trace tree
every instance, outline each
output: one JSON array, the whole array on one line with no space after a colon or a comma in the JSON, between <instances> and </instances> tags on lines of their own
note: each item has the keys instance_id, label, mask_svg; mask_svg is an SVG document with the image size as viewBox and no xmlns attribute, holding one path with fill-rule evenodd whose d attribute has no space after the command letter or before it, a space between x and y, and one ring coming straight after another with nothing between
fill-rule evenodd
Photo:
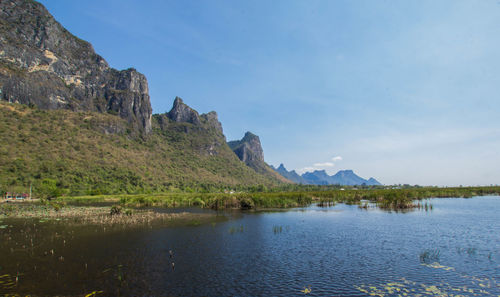
<instances>
[{"instance_id":1,"label":"tree","mask_svg":"<svg viewBox=\"0 0 500 297\"><path fill-rule=\"evenodd\" d=\"M57 181L53 179L49 179L47 178L42 180L37 189L38 196L42 199L49 199L55 198L62 195L62 191L57 185Z\"/></svg>"}]
</instances>

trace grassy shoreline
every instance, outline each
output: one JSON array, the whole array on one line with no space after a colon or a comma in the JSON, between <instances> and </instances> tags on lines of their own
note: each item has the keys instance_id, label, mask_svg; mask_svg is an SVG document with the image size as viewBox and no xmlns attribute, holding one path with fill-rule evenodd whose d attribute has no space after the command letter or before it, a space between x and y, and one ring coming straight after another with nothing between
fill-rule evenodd
<instances>
[{"instance_id":1,"label":"grassy shoreline","mask_svg":"<svg viewBox=\"0 0 500 297\"><path fill-rule=\"evenodd\" d=\"M49 203L46 204L35 202L33 203L9 203L0 206L0 222L4 219L33 219L41 222L54 221L59 221L63 223L71 223L85 225L114 226L114 225L129 226L150 225L159 223L164 224L196 224L213 219L214 215L205 213L194 213L186 212L172 213L158 212L151 209L127 209L117 205L111 206L77 206Z\"/></svg>"},{"instance_id":2,"label":"grassy shoreline","mask_svg":"<svg viewBox=\"0 0 500 297\"><path fill-rule=\"evenodd\" d=\"M344 203L352 205L357 205L361 208L369 208L369 204L385 210L407 210L432 207L420 200L431 198L445 198L454 197L469 198L474 196L493 195L500 195L500 187L469 187L465 188L422 188L400 189L362 189L280 192L215 193L168 193L150 194L61 197L51 201L44 201L21 203L0 203L0 219L11 218L17 218L51 220L58 220L80 224L113 225L140 225L180 223L191 224L213 219L214 214L202 214L189 212L167 213L151 209L151 207L162 208L174 208L195 207L219 210L230 209L253 210L280 209L308 206L315 202L319 206L331 206L337 203Z\"/></svg>"},{"instance_id":3,"label":"grassy shoreline","mask_svg":"<svg viewBox=\"0 0 500 297\"><path fill-rule=\"evenodd\" d=\"M271 208L285 208L306 206L316 202L320 205L325 205L336 203L356 204L361 205L363 201L368 201L383 209L407 209L419 206L415 201L431 198L448 198L452 197L463 198L469 198L474 196L493 195L500 195L500 187L458 187L456 188L422 188L400 189L359 189L311 191L276 192L213 193L173 193L110 195L63 197L57 199L65 203L87 205L98 203L117 203L126 207L146 207L150 206L167 208L184 207L197 207L215 209L248 209Z\"/></svg>"}]
</instances>

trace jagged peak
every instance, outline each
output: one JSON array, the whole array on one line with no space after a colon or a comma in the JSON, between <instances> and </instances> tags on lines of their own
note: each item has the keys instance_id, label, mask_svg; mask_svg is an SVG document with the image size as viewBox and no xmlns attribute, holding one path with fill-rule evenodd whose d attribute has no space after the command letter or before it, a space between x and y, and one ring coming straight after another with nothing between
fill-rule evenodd
<instances>
[{"instance_id":1,"label":"jagged peak","mask_svg":"<svg viewBox=\"0 0 500 297\"><path fill-rule=\"evenodd\" d=\"M249 131L247 131L241 141L248 141L254 139L259 139L259 136L256 135Z\"/></svg>"},{"instance_id":2,"label":"jagged peak","mask_svg":"<svg viewBox=\"0 0 500 297\"><path fill-rule=\"evenodd\" d=\"M181 97L176 96L174 100L173 107L174 109L175 107L176 106L177 106L181 104L185 104L184 103Z\"/></svg>"},{"instance_id":3,"label":"jagged peak","mask_svg":"<svg viewBox=\"0 0 500 297\"><path fill-rule=\"evenodd\" d=\"M216 129L222 134L223 134L223 131L221 123L219 122L217 113L215 111L211 111L205 114L201 114L201 116L200 117L204 119L208 125Z\"/></svg>"},{"instance_id":4,"label":"jagged peak","mask_svg":"<svg viewBox=\"0 0 500 297\"><path fill-rule=\"evenodd\" d=\"M278 168L279 169L287 171L285 170L287 170L284 165L285 164L281 163Z\"/></svg>"},{"instance_id":5,"label":"jagged peak","mask_svg":"<svg viewBox=\"0 0 500 297\"><path fill-rule=\"evenodd\" d=\"M200 117L197 111L186 105L180 97L176 97L174 101L172 109L168 112L168 116L172 121L177 122L185 122L195 124L200 124Z\"/></svg>"},{"instance_id":6,"label":"jagged peak","mask_svg":"<svg viewBox=\"0 0 500 297\"><path fill-rule=\"evenodd\" d=\"M345 174L353 174L354 173L353 170L341 170L339 171L338 172L338 173Z\"/></svg>"}]
</instances>

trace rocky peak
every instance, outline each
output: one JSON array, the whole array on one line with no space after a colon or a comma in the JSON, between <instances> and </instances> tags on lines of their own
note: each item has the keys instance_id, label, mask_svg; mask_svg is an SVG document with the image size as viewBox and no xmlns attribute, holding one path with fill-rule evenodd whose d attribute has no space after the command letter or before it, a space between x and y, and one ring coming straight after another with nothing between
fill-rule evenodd
<instances>
[{"instance_id":1,"label":"rocky peak","mask_svg":"<svg viewBox=\"0 0 500 297\"><path fill-rule=\"evenodd\" d=\"M246 132L244 136L241 140L237 141L231 141L228 143L231 148L236 154L240 159L248 165L252 164L256 162L264 162L264 158L263 151L260 140L258 136L250 132Z\"/></svg>"},{"instance_id":2,"label":"rocky peak","mask_svg":"<svg viewBox=\"0 0 500 297\"><path fill-rule=\"evenodd\" d=\"M212 111L206 114L202 114L201 117L209 126L216 129L216 130L222 134L223 134L223 131L221 123L219 122L217 113L214 111Z\"/></svg>"},{"instance_id":3,"label":"rocky peak","mask_svg":"<svg viewBox=\"0 0 500 297\"><path fill-rule=\"evenodd\" d=\"M244 136L241 140L231 141L227 143L229 146L242 162L257 172L265 175L279 180L286 183L292 182L286 178L282 176L270 167L264 160L264 156L263 151L260 140L258 136L250 132L246 132Z\"/></svg>"},{"instance_id":4,"label":"rocky peak","mask_svg":"<svg viewBox=\"0 0 500 297\"><path fill-rule=\"evenodd\" d=\"M74 36L61 26L39 2L26 0L0 1L0 100L25 104L32 104L44 109L67 109L78 111L110 112L128 120L134 127L147 133L151 131L151 107L147 81L144 75L131 68L121 71L109 67L106 61L95 53L91 44Z\"/></svg>"},{"instance_id":5,"label":"rocky peak","mask_svg":"<svg viewBox=\"0 0 500 297\"><path fill-rule=\"evenodd\" d=\"M168 114L168 116L172 121L177 122L184 122L191 123L197 125L201 124L200 117L198 112L186 105L180 97L176 97L172 108Z\"/></svg>"}]
</instances>

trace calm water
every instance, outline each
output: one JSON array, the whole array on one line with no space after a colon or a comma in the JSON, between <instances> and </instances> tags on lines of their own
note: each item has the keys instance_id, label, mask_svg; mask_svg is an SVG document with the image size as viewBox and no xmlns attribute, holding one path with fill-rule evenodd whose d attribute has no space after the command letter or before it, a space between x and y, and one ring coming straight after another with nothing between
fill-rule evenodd
<instances>
[{"instance_id":1,"label":"calm water","mask_svg":"<svg viewBox=\"0 0 500 297\"><path fill-rule=\"evenodd\" d=\"M419 296L500 296L500 197L476 197L471 199L432 199L433 210L404 213L386 212L377 209L361 210L357 206L339 205L328 208L311 207L271 213L230 213L227 221L197 226L144 228L105 230L101 227L79 227L61 223L14 221L3 220L1 224L9 226L0 230L0 294L10 293L29 294L40 296L84 296L89 293L103 291L99 296L359 296Z\"/></svg>"}]
</instances>

